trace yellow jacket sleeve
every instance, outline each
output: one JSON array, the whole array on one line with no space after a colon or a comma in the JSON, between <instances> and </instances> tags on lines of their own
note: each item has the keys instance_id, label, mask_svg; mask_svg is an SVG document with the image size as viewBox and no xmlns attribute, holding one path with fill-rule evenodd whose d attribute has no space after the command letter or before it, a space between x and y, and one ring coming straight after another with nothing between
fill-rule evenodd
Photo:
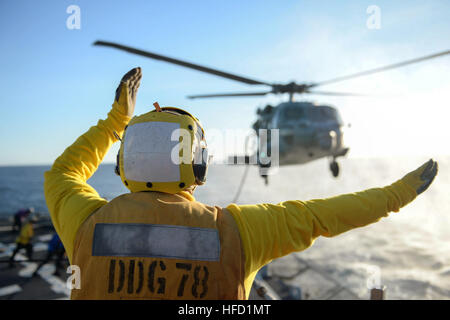
<instances>
[{"instance_id":1,"label":"yellow jacket sleeve","mask_svg":"<svg viewBox=\"0 0 450 320\"><path fill-rule=\"evenodd\" d=\"M107 152L116 139L113 132L116 131L120 136L130 119L118 104L114 102L113 107L106 120L99 120L96 126L91 127L88 131L81 136L58 157L50 170L44 173L44 191L47 204L53 224L63 243L70 261L72 257L74 241L79 227L91 213L108 202L100 197L96 190L86 183L98 167Z\"/></svg>"},{"instance_id":2,"label":"yellow jacket sleeve","mask_svg":"<svg viewBox=\"0 0 450 320\"><path fill-rule=\"evenodd\" d=\"M416 191L400 180L387 187L370 189L360 192L342 195L326 199L321 199L306 201L288 201L277 204L239 205L230 204L227 208L234 218L239 229L246 258L245 269L246 275L245 286L248 293L258 270L273 259L281 257L295 251L300 251L310 247L318 236L332 237L352 229L373 223L388 215L392 211L397 212L402 207L413 200L416 196Z\"/></svg>"}]
</instances>

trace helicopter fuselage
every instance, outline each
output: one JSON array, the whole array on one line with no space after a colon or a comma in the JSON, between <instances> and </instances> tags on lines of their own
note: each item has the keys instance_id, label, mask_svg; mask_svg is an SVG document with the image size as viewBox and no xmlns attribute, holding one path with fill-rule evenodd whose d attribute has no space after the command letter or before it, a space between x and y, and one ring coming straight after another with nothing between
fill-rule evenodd
<instances>
[{"instance_id":1,"label":"helicopter fuselage","mask_svg":"<svg viewBox=\"0 0 450 320\"><path fill-rule=\"evenodd\" d=\"M254 123L253 128L257 131L260 129L279 129L279 165L297 164L301 164L325 157L329 157L333 159L344 155L348 152L349 148L345 147L343 141L343 130L344 124L337 110L330 106L322 105L318 105L308 102L285 102L275 107L267 106L263 109L258 109L258 120Z\"/></svg>"}]
</instances>

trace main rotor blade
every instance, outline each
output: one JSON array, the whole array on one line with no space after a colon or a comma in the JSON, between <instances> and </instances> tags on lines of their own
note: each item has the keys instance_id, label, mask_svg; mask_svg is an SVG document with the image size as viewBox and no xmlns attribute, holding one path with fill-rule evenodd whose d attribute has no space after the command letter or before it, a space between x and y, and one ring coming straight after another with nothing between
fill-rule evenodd
<instances>
[{"instance_id":1,"label":"main rotor blade","mask_svg":"<svg viewBox=\"0 0 450 320\"><path fill-rule=\"evenodd\" d=\"M316 83L309 85L310 88L327 84L350 79L363 76L372 74L388 70L404 66L411 64L416 63L427 60L450 54L450 50L422 57L406 61L390 65L374 69L357 73L350 75L336 78L329 80Z\"/></svg>"},{"instance_id":2,"label":"main rotor blade","mask_svg":"<svg viewBox=\"0 0 450 320\"><path fill-rule=\"evenodd\" d=\"M126 46L111 42L100 41L96 41L93 45L110 47L114 48L138 55L150 58L167 62L199 71L211 74L225 78L241 82L248 84L257 85L267 85L271 86L271 84L257 80L252 79L236 75L218 70L202 66L184 61L153 53Z\"/></svg>"},{"instance_id":3,"label":"main rotor blade","mask_svg":"<svg viewBox=\"0 0 450 320\"><path fill-rule=\"evenodd\" d=\"M198 95L194 95L188 96L189 99L204 98L226 97L236 97L255 96L263 96L272 92L270 91L266 92L258 92L238 93L232 93L216 94Z\"/></svg>"},{"instance_id":4,"label":"main rotor blade","mask_svg":"<svg viewBox=\"0 0 450 320\"><path fill-rule=\"evenodd\" d=\"M304 93L311 94L323 95L336 96L369 96L365 94L350 93L338 92L320 91L307 91Z\"/></svg>"}]
</instances>

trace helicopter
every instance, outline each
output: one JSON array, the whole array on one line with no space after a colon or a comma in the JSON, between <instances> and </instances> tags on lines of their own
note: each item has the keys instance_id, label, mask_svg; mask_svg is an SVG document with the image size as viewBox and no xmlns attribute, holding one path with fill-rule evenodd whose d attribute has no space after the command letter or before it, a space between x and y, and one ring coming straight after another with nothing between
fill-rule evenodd
<instances>
[{"instance_id":1,"label":"helicopter","mask_svg":"<svg viewBox=\"0 0 450 320\"><path fill-rule=\"evenodd\" d=\"M333 96L362 96L361 94L310 90L317 87L389 70L450 54L450 50L445 51L369 70L314 83L302 83L290 82L286 84L270 83L222 71L162 55L111 42L98 40L92 45L109 47L145 57L170 63L250 85L256 85L270 87L270 90L255 92L221 93L213 94L194 95L186 96L191 99L207 98L246 97L264 96L270 94L289 94L289 100L276 106L266 105L266 107L256 109L257 119L252 126L258 136L261 129L271 130L278 129L279 135L277 146L279 150L278 165L302 164L325 157L330 158L329 167L333 177L338 177L340 169L336 158L345 156L350 149L344 145L343 133L344 123L337 109L329 105L317 104L305 101L299 102L294 101L294 94L309 94ZM268 185L268 178L267 169L272 164L261 161L259 149L254 155L236 156L230 157L230 162L236 164L257 164L260 168L260 174ZM271 154L271 142L269 138L265 152ZM256 163L250 160L256 157Z\"/></svg>"}]
</instances>

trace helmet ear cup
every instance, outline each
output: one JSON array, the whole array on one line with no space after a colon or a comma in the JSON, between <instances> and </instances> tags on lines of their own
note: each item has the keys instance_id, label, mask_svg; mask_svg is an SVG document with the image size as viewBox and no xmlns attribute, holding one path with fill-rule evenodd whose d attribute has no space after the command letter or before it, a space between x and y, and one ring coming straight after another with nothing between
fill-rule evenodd
<instances>
[{"instance_id":1,"label":"helmet ear cup","mask_svg":"<svg viewBox=\"0 0 450 320\"><path fill-rule=\"evenodd\" d=\"M207 170L207 166L202 164L203 165L195 165L194 163L193 167L194 175L196 180L196 184L199 185L203 185L206 181Z\"/></svg>"},{"instance_id":2,"label":"helmet ear cup","mask_svg":"<svg viewBox=\"0 0 450 320\"><path fill-rule=\"evenodd\" d=\"M120 176L120 156L119 158L120 154L120 149L117 155L116 162L115 171L116 175Z\"/></svg>"},{"instance_id":3,"label":"helmet ear cup","mask_svg":"<svg viewBox=\"0 0 450 320\"><path fill-rule=\"evenodd\" d=\"M193 170L197 185L203 185L206 181L207 172L208 168L208 152L207 148L203 148L201 152L202 160L200 164L197 164L193 163Z\"/></svg>"}]
</instances>

